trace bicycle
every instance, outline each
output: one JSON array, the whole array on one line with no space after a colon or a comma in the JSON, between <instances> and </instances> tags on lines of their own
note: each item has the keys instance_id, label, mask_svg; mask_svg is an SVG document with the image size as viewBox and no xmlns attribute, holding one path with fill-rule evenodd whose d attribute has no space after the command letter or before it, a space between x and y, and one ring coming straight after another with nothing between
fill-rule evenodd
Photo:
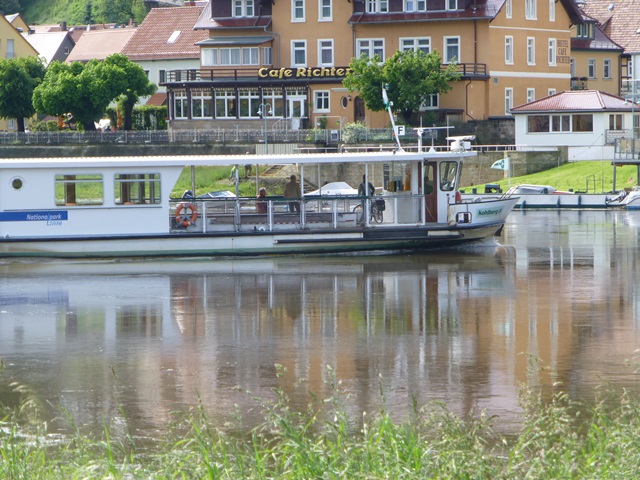
<instances>
[{"instance_id":1,"label":"bicycle","mask_svg":"<svg viewBox=\"0 0 640 480\"><path fill-rule=\"evenodd\" d=\"M383 212L385 208L385 201L382 199L371 199L369 208L370 218L370 223L377 223L379 224L383 222ZM356 214L356 219L358 224L364 224L363 202L355 206L353 210Z\"/></svg>"}]
</instances>

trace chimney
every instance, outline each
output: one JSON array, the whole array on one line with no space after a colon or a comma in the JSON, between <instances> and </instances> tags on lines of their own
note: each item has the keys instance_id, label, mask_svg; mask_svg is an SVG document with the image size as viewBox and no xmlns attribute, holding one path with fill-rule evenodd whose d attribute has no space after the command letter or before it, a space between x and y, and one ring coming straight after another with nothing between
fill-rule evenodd
<instances>
[{"instance_id":1,"label":"chimney","mask_svg":"<svg viewBox=\"0 0 640 480\"><path fill-rule=\"evenodd\" d=\"M67 31L67 22L65 21L63 21L60 23L60 27L61 31Z\"/></svg>"}]
</instances>

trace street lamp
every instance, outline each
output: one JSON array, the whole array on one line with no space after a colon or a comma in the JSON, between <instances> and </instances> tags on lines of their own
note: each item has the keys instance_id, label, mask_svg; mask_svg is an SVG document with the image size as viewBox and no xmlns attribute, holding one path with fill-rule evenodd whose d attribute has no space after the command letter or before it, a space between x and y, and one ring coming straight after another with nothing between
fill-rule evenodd
<instances>
[{"instance_id":1,"label":"street lamp","mask_svg":"<svg viewBox=\"0 0 640 480\"><path fill-rule=\"evenodd\" d=\"M272 111L271 104L267 103L261 103L257 112L257 114L261 116L263 120L263 132L265 148L265 154L268 154L268 138L266 122L267 122L267 116L271 114Z\"/></svg>"}]
</instances>

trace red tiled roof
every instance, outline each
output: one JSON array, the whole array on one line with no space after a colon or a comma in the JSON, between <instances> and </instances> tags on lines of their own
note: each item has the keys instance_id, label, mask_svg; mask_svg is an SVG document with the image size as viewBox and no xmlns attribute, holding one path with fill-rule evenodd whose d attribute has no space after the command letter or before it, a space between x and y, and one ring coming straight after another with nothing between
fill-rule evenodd
<instances>
[{"instance_id":1,"label":"red tiled roof","mask_svg":"<svg viewBox=\"0 0 640 480\"><path fill-rule=\"evenodd\" d=\"M583 111L588 111L592 112L605 110L622 111L632 111L633 108L638 108L638 103L634 107L631 102L626 102L624 98L612 95L605 92L594 90L577 90L573 91L566 91L542 98L538 100L512 108L511 112L515 114L520 113L543 112L555 112L562 111L566 112Z\"/></svg>"},{"instance_id":2,"label":"red tiled roof","mask_svg":"<svg viewBox=\"0 0 640 480\"><path fill-rule=\"evenodd\" d=\"M70 53L66 60L67 64L76 61L87 62L93 59L103 60L108 56L115 53L122 53L123 48L135 32L135 28L114 28L107 30L102 30L86 32L82 35Z\"/></svg>"},{"instance_id":3,"label":"red tiled roof","mask_svg":"<svg viewBox=\"0 0 640 480\"><path fill-rule=\"evenodd\" d=\"M192 59L200 57L200 49L196 43L208 38L208 31L194 30L194 26L204 7L200 6L186 6L184 7L165 7L152 9L124 48L122 53L133 61L160 59ZM174 32L180 32L172 43L168 43Z\"/></svg>"},{"instance_id":4,"label":"red tiled roof","mask_svg":"<svg viewBox=\"0 0 640 480\"><path fill-rule=\"evenodd\" d=\"M636 53L640 52L640 1L636 0L586 0L582 7L585 13L598 20L604 31L612 40L623 47L627 53Z\"/></svg>"},{"instance_id":5,"label":"red tiled roof","mask_svg":"<svg viewBox=\"0 0 640 480\"><path fill-rule=\"evenodd\" d=\"M150 98L146 101L146 105L153 106L162 106L166 104L167 98L167 94L165 93L156 93L149 97Z\"/></svg>"}]
</instances>

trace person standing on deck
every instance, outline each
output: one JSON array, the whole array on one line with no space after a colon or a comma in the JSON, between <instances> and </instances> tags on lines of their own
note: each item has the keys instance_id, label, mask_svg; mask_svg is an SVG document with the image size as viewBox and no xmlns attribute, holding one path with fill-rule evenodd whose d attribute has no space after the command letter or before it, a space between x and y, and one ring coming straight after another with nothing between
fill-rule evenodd
<instances>
[{"instance_id":1,"label":"person standing on deck","mask_svg":"<svg viewBox=\"0 0 640 480\"><path fill-rule=\"evenodd\" d=\"M288 199L301 199L301 188L297 181L296 175L290 175L290 181L286 183L284 190L284 197ZM295 212L300 213L300 205L298 201L289 201L289 212Z\"/></svg>"},{"instance_id":2,"label":"person standing on deck","mask_svg":"<svg viewBox=\"0 0 640 480\"><path fill-rule=\"evenodd\" d=\"M266 199L266 189L263 187L259 189L259 192L257 196L256 207L256 212L259 213L267 213L268 206L268 202Z\"/></svg>"}]
</instances>

